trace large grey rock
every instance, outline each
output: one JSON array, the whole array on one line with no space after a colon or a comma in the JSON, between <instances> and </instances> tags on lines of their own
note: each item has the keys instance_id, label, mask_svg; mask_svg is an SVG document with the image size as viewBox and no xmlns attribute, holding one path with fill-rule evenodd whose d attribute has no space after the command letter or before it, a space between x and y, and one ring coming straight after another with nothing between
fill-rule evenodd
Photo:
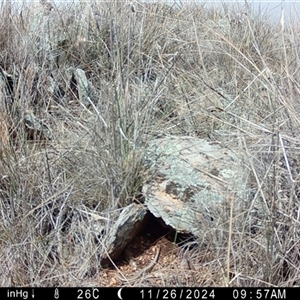
<instances>
[{"instance_id":1,"label":"large grey rock","mask_svg":"<svg viewBox=\"0 0 300 300\"><path fill-rule=\"evenodd\" d=\"M214 226L214 222L218 216L218 212L223 204L227 201L242 194L245 187L243 164L236 154L229 149L224 147L217 143L193 137L172 136L155 140L150 143L146 153L145 164L153 175L149 181L143 185L143 192L145 196L145 203L150 212L156 217L161 219L168 225L177 231L183 233L190 233L196 236L201 236L208 227Z\"/></svg>"}]
</instances>

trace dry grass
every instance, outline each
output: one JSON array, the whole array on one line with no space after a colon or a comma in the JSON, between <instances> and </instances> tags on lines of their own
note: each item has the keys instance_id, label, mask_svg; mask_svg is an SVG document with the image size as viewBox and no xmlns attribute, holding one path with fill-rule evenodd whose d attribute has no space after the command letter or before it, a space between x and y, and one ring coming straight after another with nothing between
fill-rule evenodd
<instances>
[{"instance_id":1,"label":"dry grass","mask_svg":"<svg viewBox=\"0 0 300 300\"><path fill-rule=\"evenodd\" d=\"M234 199L223 211L213 232L209 232L203 241L199 241L189 259L195 267L195 276L201 277L200 265L208 270L209 278L202 284L237 286L285 286L300 285L299 261L300 257L299 230L299 123L299 26L286 26L282 23L270 25L263 21L265 16L241 13L244 8L211 10L190 4L181 7L158 4L136 4L134 13L126 2L85 2L57 7L43 15L35 13L36 9L19 3L22 13L16 13L7 0L0 5L0 67L15 78L13 111L20 115L30 109L52 129L53 139L44 143L28 141L25 130L18 125L11 129L12 142L8 145L6 127L1 116L1 137L7 149L0 152L0 286L68 286L87 284L102 272L97 252L100 245L94 244L93 225L88 216L91 211L101 212L104 218L114 211L139 197L144 171L141 165L143 150L150 138L166 134L198 136L220 141L240 154L249 170L249 188L240 199ZM73 93L66 94L63 103L49 91L49 76L55 73L62 86L66 85L68 67L78 67L84 70L95 88L90 107L82 105ZM52 33L62 33L65 39L46 49L47 39L54 41L43 25L49 18L56 29Z\"/></svg>"}]
</instances>

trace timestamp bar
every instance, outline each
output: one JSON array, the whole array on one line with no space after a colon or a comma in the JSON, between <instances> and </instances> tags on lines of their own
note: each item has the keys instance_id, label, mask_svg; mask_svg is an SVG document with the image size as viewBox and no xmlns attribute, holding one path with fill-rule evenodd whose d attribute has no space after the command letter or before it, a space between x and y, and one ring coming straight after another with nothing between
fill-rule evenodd
<instances>
[{"instance_id":1,"label":"timestamp bar","mask_svg":"<svg viewBox=\"0 0 300 300\"><path fill-rule=\"evenodd\" d=\"M186 287L152 288L126 288L128 287L110 288L101 287L87 288L84 287L80 288L33 288L35 287L27 288L18 287L14 288L0 288L0 299L21 299L44 300L44 298L57 300L61 299L88 300L108 298L111 300L130 300L134 299L149 300L175 300L180 299L195 300L221 300L225 299L242 300L259 300L280 299L289 300L296 299L300 292L300 288L214 288L190 288Z\"/></svg>"}]
</instances>

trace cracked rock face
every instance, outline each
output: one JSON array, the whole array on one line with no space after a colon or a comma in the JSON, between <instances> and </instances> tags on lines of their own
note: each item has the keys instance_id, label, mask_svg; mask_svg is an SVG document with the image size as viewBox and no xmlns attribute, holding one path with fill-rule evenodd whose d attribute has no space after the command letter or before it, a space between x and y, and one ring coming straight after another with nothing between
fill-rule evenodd
<instances>
[{"instance_id":1,"label":"cracked rock face","mask_svg":"<svg viewBox=\"0 0 300 300\"><path fill-rule=\"evenodd\" d=\"M230 150L221 146L215 142L210 142L202 139L191 137L177 137L167 137L151 141L146 153L145 163L153 175L149 181L143 185L143 192L145 196L145 204L154 216L161 218L168 225L179 232L186 233L191 233L197 236L201 236L203 230L207 230L207 226L214 226L214 221L216 217L216 212L224 202L229 201L234 197L238 198L243 192L245 185L243 166L239 158Z\"/></svg>"}]
</instances>

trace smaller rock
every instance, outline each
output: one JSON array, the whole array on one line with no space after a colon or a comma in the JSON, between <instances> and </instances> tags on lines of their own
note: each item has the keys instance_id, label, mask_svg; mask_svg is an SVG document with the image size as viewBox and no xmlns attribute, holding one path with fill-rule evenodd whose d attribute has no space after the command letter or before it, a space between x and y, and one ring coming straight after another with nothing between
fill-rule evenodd
<instances>
[{"instance_id":1,"label":"smaller rock","mask_svg":"<svg viewBox=\"0 0 300 300\"><path fill-rule=\"evenodd\" d=\"M43 139L51 140L52 138L50 129L41 121L37 118L31 113L26 113L24 116L24 121L27 132L30 138L36 140L37 138L42 140Z\"/></svg>"},{"instance_id":2,"label":"smaller rock","mask_svg":"<svg viewBox=\"0 0 300 300\"><path fill-rule=\"evenodd\" d=\"M113 259L113 261L117 260L127 245L138 235L148 222L147 209L142 205L133 203L124 208L114 226L105 238L104 244L105 250L103 249L103 253L100 254L102 258L101 264L102 266L109 265Z\"/></svg>"}]
</instances>

